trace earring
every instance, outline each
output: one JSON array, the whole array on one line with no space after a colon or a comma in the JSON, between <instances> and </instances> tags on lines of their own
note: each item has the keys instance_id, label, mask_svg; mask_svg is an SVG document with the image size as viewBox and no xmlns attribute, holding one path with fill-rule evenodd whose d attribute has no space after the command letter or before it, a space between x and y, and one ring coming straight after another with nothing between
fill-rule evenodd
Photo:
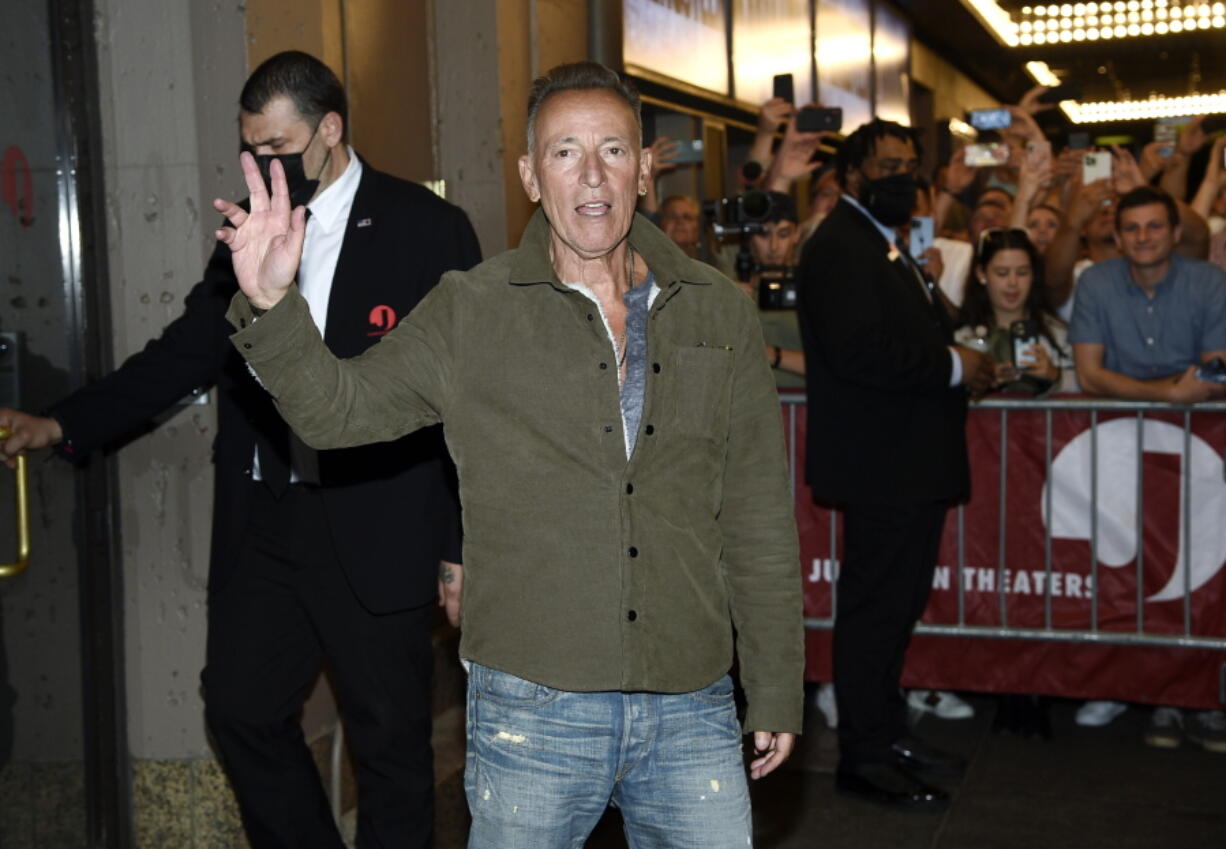
<instances>
[{"instance_id":1,"label":"earring","mask_svg":"<svg viewBox=\"0 0 1226 849\"><path fill-rule=\"evenodd\" d=\"M644 186L640 186L638 192L639 196L645 196L647 193L647 188Z\"/></svg>"}]
</instances>

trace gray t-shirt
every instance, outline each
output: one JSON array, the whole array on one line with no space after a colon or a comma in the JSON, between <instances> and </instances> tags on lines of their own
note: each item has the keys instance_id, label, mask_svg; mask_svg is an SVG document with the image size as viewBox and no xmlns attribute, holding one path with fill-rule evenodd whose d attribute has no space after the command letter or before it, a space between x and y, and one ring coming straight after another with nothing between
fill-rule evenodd
<instances>
[{"instance_id":1,"label":"gray t-shirt","mask_svg":"<svg viewBox=\"0 0 1226 849\"><path fill-rule=\"evenodd\" d=\"M1127 259L1122 257L1097 263L1084 271L1076 287L1074 312L1068 335L1069 343L1104 344L1104 368L1135 379L1155 379L1177 374L1200 362L1202 352L1226 349L1226 272L1205 262L1188 259L1175 254L1166 277L1157 285L1152 299L1131 279Z\"/></svg>"}]
</instances>

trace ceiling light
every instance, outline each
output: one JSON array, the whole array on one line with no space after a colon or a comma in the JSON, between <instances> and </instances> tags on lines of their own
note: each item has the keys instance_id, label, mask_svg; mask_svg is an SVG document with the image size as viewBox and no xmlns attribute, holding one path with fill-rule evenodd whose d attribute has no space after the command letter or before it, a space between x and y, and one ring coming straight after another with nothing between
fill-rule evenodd
<instances>
[{"instance_id":1,"label":"ceiling light","mask_svg":"<svg viewBox=\"0 0 1226 849\"><path fill-rule=\"evenodd\" d=\"M1025 68L1035 82L1044 86L1054 87L1060 84L1060 80L1049 67L1046 62L1040 61L1030 61L1025 64Z\"/></svg>"},{"instance_id":2,"label":"ceiling light","mask_svg":"<svg viewBox=\"0 0 1226 849\"><path fill-rule=\"evenodd\" d=\"M1153 98L1141 101L1101 102L1079 104L1071 102L1062 102L1061 107L1075 123L1109 122L1183 116L1226 112L1226 93L1169 98Z\"/></svg>"},{"instance_id":3,"label":"ceiling light","mask_svg":"<svg viewBox=\"0 0 1226 849\"><path fill-rule=\"evenodd\" d=\"M1226 28L1226 1L1173 3L1168 0L1110 0L1017 7L1007 10L1001 5L1006 0L960 0L1002 45L1013 47L1020 45L1066 43L1074 41L1123 38ZM1079 37L1073 37L1078 30L1083 34Z\"/></svg>"},{"instance_id":4,"label":"ceiling light","mask_svg":"<svg viewBox=\"0 0 1226 849\"><path fill-rule=\"evenodd\" d=\"M957 118L950 118L948 124L950 132L958 136L971 139L977 138L978 132L972 126Z\"/></svg>"}]
</instances>

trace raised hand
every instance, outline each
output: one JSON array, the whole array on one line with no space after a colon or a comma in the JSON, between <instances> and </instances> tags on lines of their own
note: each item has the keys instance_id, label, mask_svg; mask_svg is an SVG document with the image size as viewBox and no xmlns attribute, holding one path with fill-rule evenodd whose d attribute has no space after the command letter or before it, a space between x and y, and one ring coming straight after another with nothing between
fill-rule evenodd
<instances>
[{"instance_id":1,"label":"raised hand","mask_svg":"<svg viewBox=\"0 0 1226 849\"><path fill-rule=\"evenodd\" d=\"M780 124L788 120L795 111L794 105L778 97L773 97L762 105L758 118L758 133L774 134Z\"/></svg>"},{"instance_id":2,"label":"raised hand","mask_svg":"<svg viewBox=\"0 0 1226 849\"><path fill-rule=\"evenodd\" d=\"M775 191L787 192L794 181L817 168L819 164L811 161L823 139L833 134L827 131L805 132L799 131L796 127L796 113L788 119L783 140L772 164L768 182L768 188Z\"/></svg>"},{"instance_id":3,"label":"raised hand","mask_svg":"<svg viewBox=\"0 0 1226 849\"><path fill-rule=\"evenodd\" d=\"M651 174L653 179L657 178L662 174L678 167L674 161L678 154L678 141L662 136L651 143L650 148L652 156Z\"/></svg>"},{"instance_id":4,"label":"raised hand","mask_svg":"<svg viewBox=\"0 0 1226 849\"><path fill-rule=\"evenodd\" d=\"M214 199L214 207L226 217L232 226L216 231L216 238L230 246L234 271L241 289L254 307L268 310L281 300L294 281L301 258L306 227L305 207L291 208L288 189L283 168L278 160L273 159L270 169L272 193L270 198L253 156L245 150L239 157L249 194L250 211L245 211L234 203L221 199Z\"/></svg>"},{"instance_id":5,"label":"raised hand","mask_svg":"<svg viewBox=\"0 0 1226 849\"><path fill-rule=\"evenodd\" d=\"M1109 203L1114 194L1111 178L1104 178L1082 185L1079 177L1075 177L1074 193L1068 207L1067 214L1069 225L1078 231L1093 218L1104 205Z\"/></svg>"},{"instance_id":6,"label":"raised hand","mask_svg":"<svg viewBox=\"0 0 1226 849\"><path fill-rule=\"evenodd\" d=\"M1175 151L1185 157L1190 157L1198 151L1208 140L1208 136L1205 132L1202 125L1206 116L1202 115L1195 117L1186 124L1179 136Z\"/></svg>"},{"instance_id":7,"label":"raised hand","mask_svg":"<svg viewBox=\"0 0 1226 849\"><path fill-rule=\"evenodd\" d=\"M1114 161L1112 180L1116 193L1121 195L1146 184L1145 178L1141 169L1130 151L1117 145L1112 145Z\"/></svg>"},{"instance_id":8,"label":"raised hand","mask_svg":"<svg viewBox=\"0 0 1226 849\"><path fill-rule=\"evenodd\" d=\"M945 173L944 189L955 195L962 193L974 182L976 175L976 169L965 162L965 147L959 147L952 155Z\"/></svg>"}]
</instances>

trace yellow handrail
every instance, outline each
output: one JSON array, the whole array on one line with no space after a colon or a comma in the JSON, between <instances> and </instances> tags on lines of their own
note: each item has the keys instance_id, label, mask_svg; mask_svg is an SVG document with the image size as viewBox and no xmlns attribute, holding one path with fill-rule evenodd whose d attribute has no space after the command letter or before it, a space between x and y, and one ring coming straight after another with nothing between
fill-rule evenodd
<instances>
[{"instance_id":1,"label":"yellow handrail","mask_svg":"<svg viewBox=\"0 0 1226 849\"><path fill-rule=\"evenodd\" d=\"M28 485L26 457L23 453L16 458L16 519L18 535L18 558L16 562L0 564L0 578L16 576L27 569L30 558L30 528L28 504ZM9 429L0 427L0 442L11 436Z\"/></svg>"}]
</instances>

